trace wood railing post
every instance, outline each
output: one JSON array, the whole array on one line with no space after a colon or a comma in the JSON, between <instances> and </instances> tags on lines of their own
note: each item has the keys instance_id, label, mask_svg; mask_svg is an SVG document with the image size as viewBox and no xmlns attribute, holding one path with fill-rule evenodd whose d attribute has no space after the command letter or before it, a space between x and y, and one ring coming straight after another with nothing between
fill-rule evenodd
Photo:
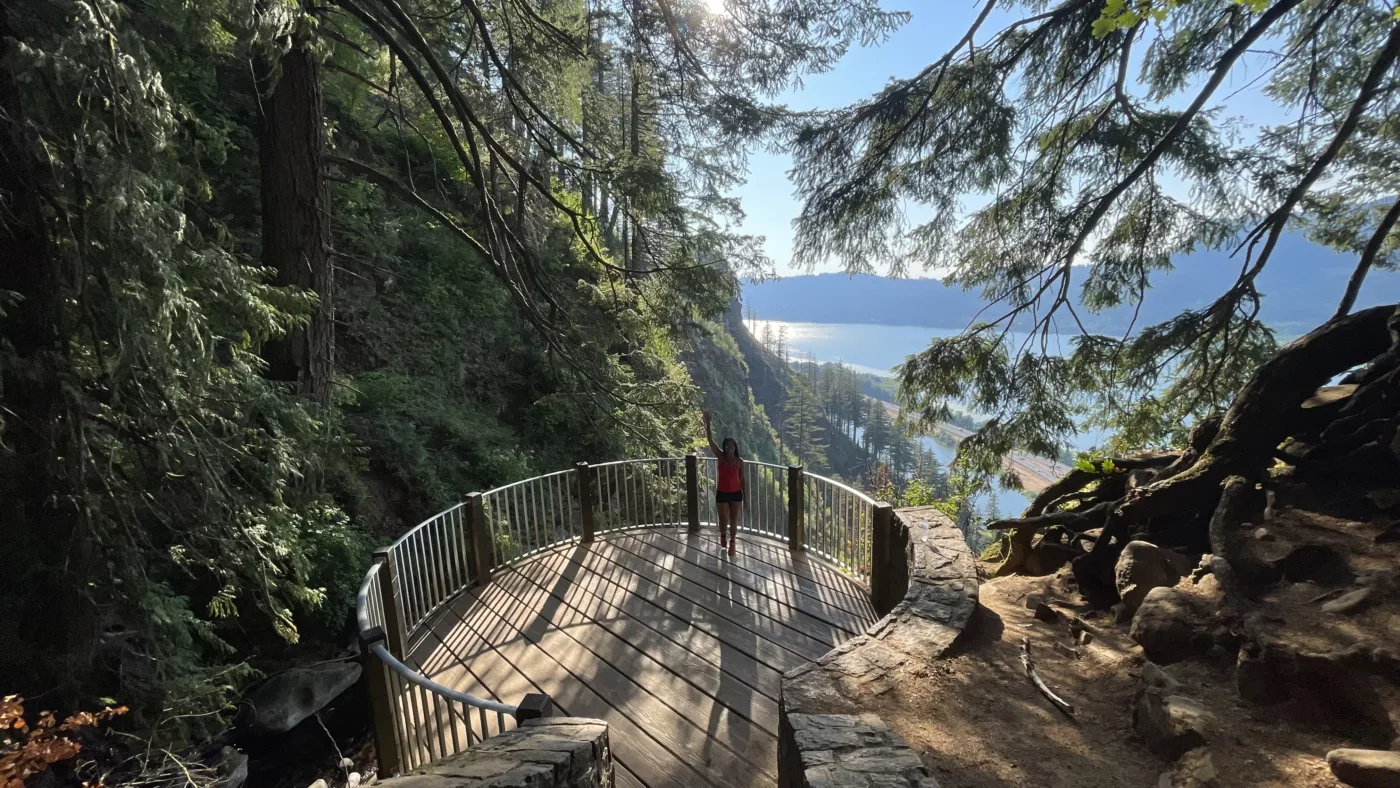
<instances>
[{"instance_id":1,"label":"wood railing post","mask_svg":"<svg viewBox=\"0 0 1400 788\"><path fill-rule=\"evenodd\" d=\"M467 506L467 526L474 549L475 559L475 584L480 585L488 584L491 578L492 552L491 535L485 516L483 499L480 493L475 492L468 495Z\"/></svg>"},{"instance_id":2,"label":"wood railing post","mask_svg":"<svg viewBox=\"0 0 1400 788\"><path fill-rule=\"evenodd\" d=\"M593 498L594 494L594 471L588 462L577 462L576 467L576 474L578 489L578 498L581 510L582 535L580 540L584 543L591 543L595 539L596 529Z\"/></svg>"},{"instance_id":3,"label":"wood railing post","mask_svg":"<svg viewBox=\"0 0 1400 788\"><path fill-rule=\"evenodd\" d=\"M893 508L889 503L880 502L875 505L873 513L871 555L871 577L870 581L872 604L877 615L883 616L890 612L898 600L891 600L891 548L893 540Z\"/></svg>"},{"instance_id":4,"label":"wood railing post","mask_svg":"<svg viewBox=\"0 0 1400 788\"><path fill-rule=\"evenodd\" d=\"M805 474L803 466L788 466L788 533L790 550L800 552L805 549Z\"/></svg>"},{"instance_id":5,"label":"wood railing post","mask_svg":"<svg viewBox=\"0 0 1400 788\"><path fill-rule=\"evenodd\" d=\"M698 456L692 451L685 456L686 482L687 529L690 534L698 533L700 529L699 506Z\"/></svg>"},{"instance_id":6,"label":"wood railing post","mask_svg":"<svg viewBox=\"0 0 1400 788\"><path fill-rule=\"evenodd\" d=\"M402 760L393 712L393 696L390 686L387 667L373 651L373 646L387 641L385 630L377 627L360 634L360 642L362 670L367 682L373 732L378 764L378 774L387 777L395 775L400 771Z\"/></svg>"},{"instance_id":7,"label":"wood railing post","mask_svg":"<svg viewBox=\"0 0 1400 788\"><path fill-rule=\"evenodd\" d=\"M390 548L382 547L373 552L373 563L380 565L379 574L379 585L385 622L384 631L386 647L396 658L403 659L406 653L406 631L399 587L399 578Z\"/></svg>"}]
</instances>

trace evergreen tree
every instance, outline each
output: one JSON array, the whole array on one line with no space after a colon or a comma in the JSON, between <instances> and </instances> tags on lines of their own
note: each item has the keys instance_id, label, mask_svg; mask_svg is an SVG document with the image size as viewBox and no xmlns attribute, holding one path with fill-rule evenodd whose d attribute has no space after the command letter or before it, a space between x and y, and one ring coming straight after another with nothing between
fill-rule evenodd
<instances>
[{"instance_id":1,"label":"evergreen tree","mask_svg":"<svg viewBox=\"0 0 1400 788\"><path fill-rule=\"evenodd\" d=\"M1313 3L1296 0L1230 0L999 4L986 0L974 26L945 55L850 107L813 116L794 136L795 178L802 201L795 257L808 265L839 258L850 271L867 271L878 261L897 273L916 266L946 270L948 282L979 290L996 304L984 322L953 338L937 339L902 368L901 391L913 409L933 421L944 420L950 398L993 417L967 452L985 473L997 474L1001 456L1015 447L1057 457L1083 412L1130 448L1182 443L1192 422L1224 410L1260 364L1278 349L1274 331L1259 321L1259 274L1270 262L1287 227L1303 227L1313 239L1358 255L1351 281L1337 284L1338 316L1350 313L1368 269L1389 264L1397 246L1400 179L1388 153L1399 142L1389 93L1400 51L1400 28L1390 2ZM1094 332L1085 316L1106 309L1136 310L1177 253L1204 248L1230 249L1240 258L1239 275L1224 292L1209 294L1207 305L1120 337ZM1252 79L1289 122L1253 134L1234 133L1228 87ZM983 28L995 4L1000 15L1018 5L1025 15L991 31ZM925 205L933 218L915 227L905 224L907 202ZM958 207L971 195L995 195L985 206L965 215ZM1073 343L1052 338L1057 331L1075 334Z\"/></svg>"},{"instance_id":2,"label":"evergreen tree","mask_svg":"<svg viewBox=\"0 0 1400 788\"><path fill-rule=\"evenodd\" d=\"M795 378L784 408L785 418L784 427L788 449L806 466L817 472L825 471L828 467L826 447L819 421L820 415L815 396L805 378Z\"/></svg>"}]
</instances>

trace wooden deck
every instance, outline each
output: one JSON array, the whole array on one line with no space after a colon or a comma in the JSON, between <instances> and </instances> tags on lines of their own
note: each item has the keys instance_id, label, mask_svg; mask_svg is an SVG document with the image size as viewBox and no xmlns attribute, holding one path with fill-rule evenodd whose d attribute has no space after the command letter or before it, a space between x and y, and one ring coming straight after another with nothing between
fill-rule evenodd
<instances>
[{"instance_id":1,"label":"wooden deck","mask_svg":"<svg viewBox=\"0 0 1400 788\"><path fill-rule=\"evenodd\" d=\"M413 661L432 680L467 693L513 703L532 691L550 695L557 714L608 720L619 787L673 788L772 786L776 783L779 681L781 673L814 659L863 630L876 619L865 590L824 563L790 553L785 544L752 535L741 535L739 555L723 556L713 528L692 537L670 526L607 534L590 545L571 544L542 553L496 575L487 587L469 590L435 616L413 648Z\"/></svg>"}]
</instances>

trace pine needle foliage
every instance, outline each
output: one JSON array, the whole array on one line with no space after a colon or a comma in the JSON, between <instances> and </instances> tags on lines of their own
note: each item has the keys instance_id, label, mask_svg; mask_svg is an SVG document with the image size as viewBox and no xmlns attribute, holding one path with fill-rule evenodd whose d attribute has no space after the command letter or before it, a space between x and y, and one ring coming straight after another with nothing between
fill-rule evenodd
<instances>
[{"instance_id":1,"label":"pine needle foliage","mask_svg":"<svg viewBox=\"0 0 1400 788\"><path fill-rule=\"evenodd\" d=\"M809 265L837 259L853 272L931 270L983 295L990 305L960 336L936 341L902 367L901 390L905 404L928 419L944 419L951 399L992 417L963 451L984 472L995 473L1001 456L1015 448L1057 457L1080 420L1117 432L1121 443L1134 449L1181 443L1191 422L1224 409L1254 369L1278 347L1278 338L1259 318L1259 278L1284 230L1300 227L1316 240L1359 255L1351 284L1338 286L1339 315L1351 310L1367 269L1394 264L1397 179L1394 163L1400 28L1389 2L1210 0L1189 3L1087 0L1005 3L988 0L963 38L926 68L847 108L809 115L792 134L796 181L803 201L796 246L798 258ZM1225 248L1238 260L1239 276L1225 292L1202 294L1205 305L1154 325L1137 324L1120 336L1096 331L1093 314L1114 309L1134 314L1178 253ZM1231 113L1230 96L1251 89L1292 121L1258 127ZM911 224L910 203L928 208L929 220Z\"/></svg>"}]
</instances>

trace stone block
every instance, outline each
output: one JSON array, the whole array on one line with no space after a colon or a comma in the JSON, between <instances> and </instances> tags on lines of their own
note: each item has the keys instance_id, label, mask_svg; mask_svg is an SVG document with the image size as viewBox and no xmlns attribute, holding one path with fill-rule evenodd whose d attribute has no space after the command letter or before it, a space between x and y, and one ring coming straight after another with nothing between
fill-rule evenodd
<instances>
[{"instance_id":1,"label":"stone block","mask_svg":"<svg viewBox=\"0 0 1400 788\"><path fill-rule=\"evenodd\" d=\"M543 718L524 722L516 729L485 740L462 753L426 768L423 773L385 780L379 784L392 788L613 788L614 774L607 725L604 721L582 718Z\"/></svg>"}]
</instances>

